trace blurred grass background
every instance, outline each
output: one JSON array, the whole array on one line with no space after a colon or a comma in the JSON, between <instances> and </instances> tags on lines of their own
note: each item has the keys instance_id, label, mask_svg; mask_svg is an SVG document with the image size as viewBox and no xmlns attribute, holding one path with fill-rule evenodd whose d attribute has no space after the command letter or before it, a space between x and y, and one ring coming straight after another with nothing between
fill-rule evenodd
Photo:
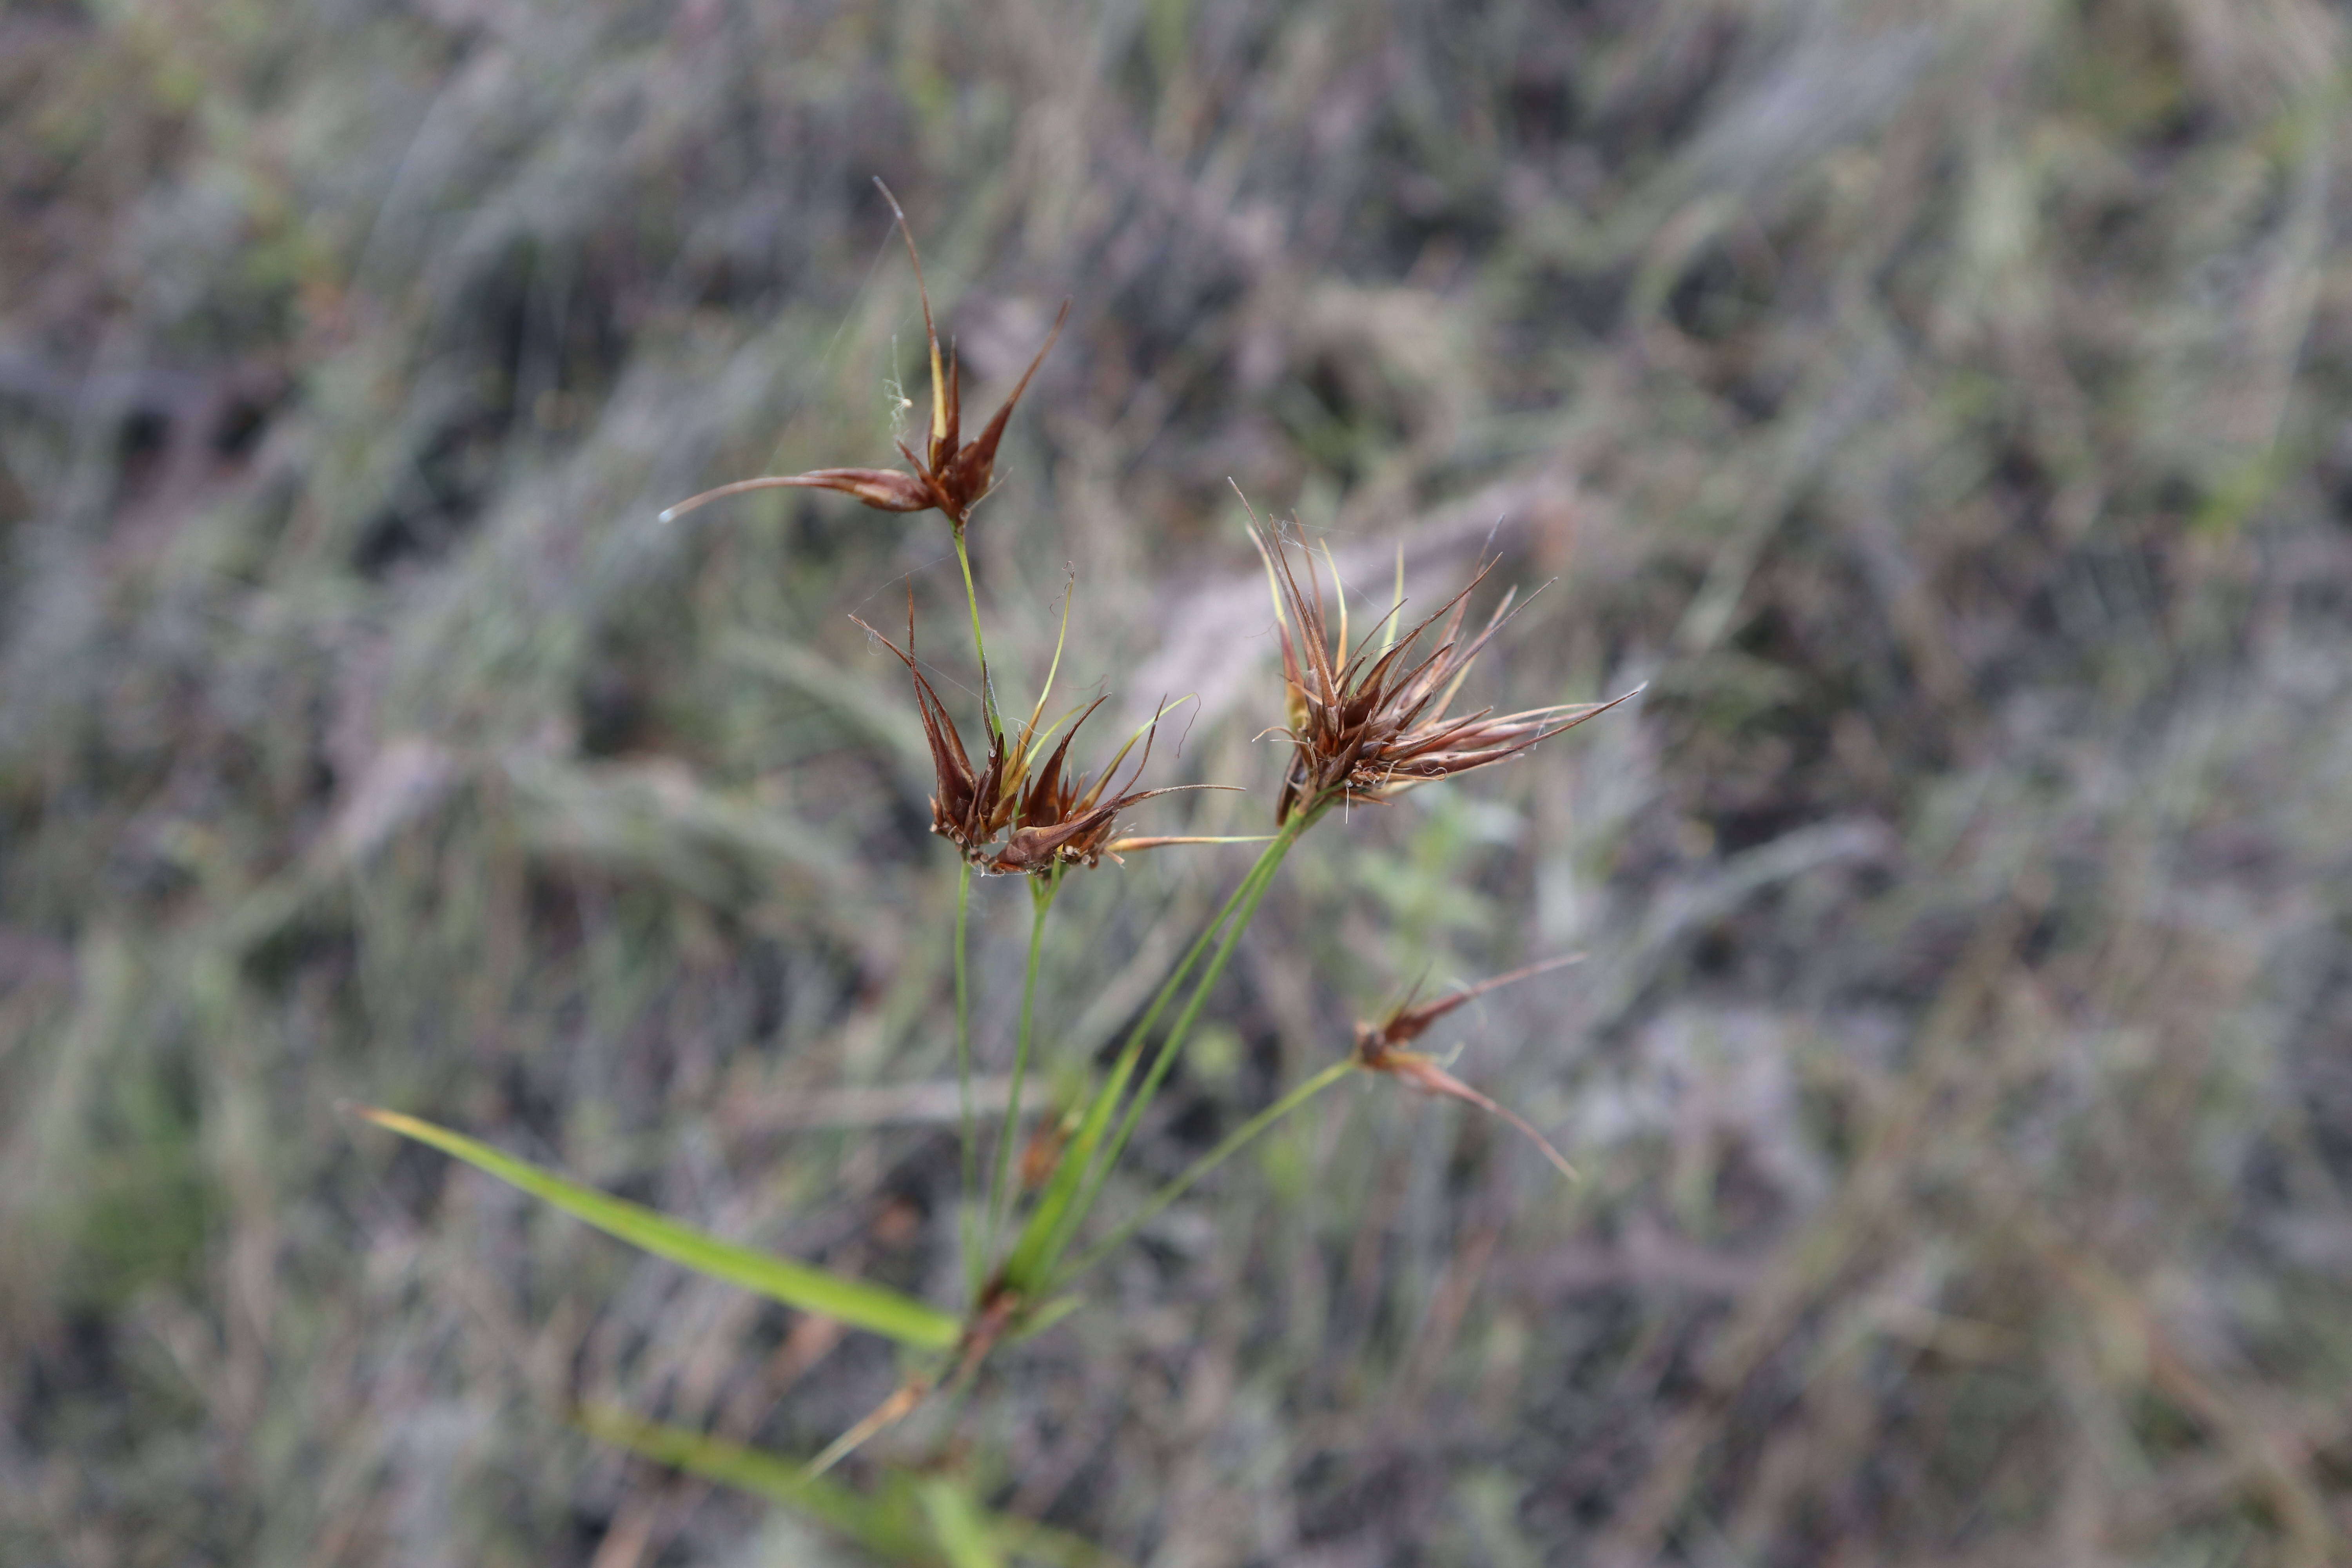
<instances>
[{"instance_id":1,"label":"blurred grass background","mask_svg":"<svg viewBox=\"0 0 2352 1568\"><path fill-rule=\"evenodd\" d=\"M920 379L915 294L870 178L905 199L980 406L993 407L1066 295L1072 323L1023 407L972 540L1014 688L1040 674L1066 570L1077 580L1068 665L1128 707L1200 693L1178 775L1253 786L1142 807L1139 822L1252 832L1273 799L1268 616L1225 477L1332 543L1352 583L1382 584L1401 543L1419 603L1451 590L1489 540L1536 598L1474 694L1531 704L1653 681L1645 699L1507 768L1320 828L1255 932L1138 1165L1164 1173L1347 1043L1347 1024L1422 974L1470 979L1569 948L1591 957L1465 1013L1457 1069L1554 1131L1590 1179L1570 1190L1507 1130L1373 1085L1349 1089L1154 1225L1066 1325L1006 1356L981 1409L992 1498L1155 1564L2325 1564L2352 1558L2352 289L2342 16L2315 0L1640 0L646 3L9 1L0 45L0 1562L46 1565L850 1562L794 1523L599 1448L564 1425L585 1398L808 1454L889 1390L887 1353L626 1250L335 1113L350 1099L428 1114L734 1236L952 1298L948 855L924 835L926 775L899 668L845 619L898 616L910 582L943 674L970 681L943 527L785 491L656 525L661 505L745 474L884 461ZM1089 874L1067 894L1043 1004L1065 1065L1112 1035L1245 850ZM982 897L982 1054L1005 1053L1024 900L996 882Z\"/></svg>"}]
</instances>

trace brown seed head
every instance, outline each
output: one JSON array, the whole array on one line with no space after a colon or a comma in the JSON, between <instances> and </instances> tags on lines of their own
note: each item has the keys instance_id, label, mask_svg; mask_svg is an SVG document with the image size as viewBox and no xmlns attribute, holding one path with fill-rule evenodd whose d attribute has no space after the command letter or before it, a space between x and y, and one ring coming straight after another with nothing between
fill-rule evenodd
<instances>
[{"instance_id":1,"label":"brown seed head","mask_svg":"<svg viewBox=\"0 0 2352 1568\"><path fill-rule=\"evenodd\" d=\"M1098 699L1079 711L1040 766L1047 734L1041 732L1045 694L1015 736L992 731L984 763L976 767L946 706L913 656L914 625L910 594L908 648L903 651L858 616L851 618L901 659L910 672L934 771L933 831L955 844L962 858L984 871L1042 873L1070 865L1096 866L1104 855L1179 840L1113 840L1118 813L1139 802L1179 790L1221 786L1184 785L1133 789L1147 763L1164 705L1149 726L1123 744L1091 783L1068 770L1068 754L1079 727L1108 699ZM1144 749L1122 785L1114 788L1112 781L1139 739Z\"/></svg>"},{"instance_id":2,"label":"brown seed head","mask_svg":"<svg viewBox=\"0 0 2352 1568\"><path fill-rule=\"evenodd\" d=\"M1043 767L1033 770L1019 811L1019 823L988 867L992 870L1043 872L1062 865L1096 866L1107 852L1116 859L1119 849L1151 847L1144 841L1114 842L1117 815L1127 807L1150 797L1186 789L1223 786L1182 785L1133 790L1148 761L1164 704L1140 736L1144 750L1122 786L1114 788L1111 783L1139 737L1130 737L1089 784L1067 769L1066 757L1076 731L1106 699L1098 699L1079 714Z\"/></svg>"},{"instance_id":3,"label":"brown seed head","mask_svg":"<svg viewBox=\"0 0 2352 1568\"><path fill-rule=\"evenodd\" d=\"M1468 596L1496 564L1488 561L1464 589L1428 618L1399 636L1393 631L1402 601L1352 647L1348 643L1344 596L1333 569L1339 624L1331 626L1311 554L1301 570L1285 542L1254 527L1253 538L1265 560L1275 597L1287 720L1281 731L1294 750L1277 807L1277 823L1333 803L1381 800L1412 786L1504 761L1634 696L1632 690L1606 702L1557 705L1496 716L1490 708L1455 717L1445 712L1475 658L1511 615L1515 595L1507 591L1481 630L1466 638L1462 632Z\"/></svg>"},{"instance_id":4,"label":"brown seed head","mask_svg":"<svg viewBox=\"0 0 2352 1568\"><path fill-rule=\"evenodd\" d=\"M661 516L666 522L722 497L769 488L824 488L849 494L873 509L911 513L937 507L961 536L971 510L993 486L993 463L1009 417L1066 322L1070 304L1066 300L1046 339L1002 407L973 441L961 442L960 369L951 348L943 360L911 231L895 197L878 177L876 183L891 209L913 265L924 317L931 384L931 416L929 434L920 455L902 441L898 447L914 472L863 468L826 468L792 476L765 476L714 488L668 509Z\"/></svg>"},{"instance_id":5,"label":"brown seed head","mask_svg":"<svg viewBox=\"0 0 2352 1568\"><path fill-rule=\"evenodd\" d=\"M992 733L984 764L975 767L947 708L914 658L914 623L910 592L908 649L902 650L859 616L850 617L902 660L909 671L935 773L936 792L932 797L933 832L950 840L965 858L980 863L987 847L1011 821L1017 799L1017 784L1012 781L1004 736Z\"/></svg>"},{"instance_id":6,"label":"brown seed head","mask_svg":"<svg viewBox=\"0 0 2352 1568\"><path fill-rule=\"evenodd\" d=\"M1422 1093L1456 1100L1502 1119L1536 1142L1554 1166L1571 1180L1577 1179L1575 1171L1546 1138L1524 1119L1453 1076L1433 1057L1399 1047L1423 1036L1434 1023L1476 996L1498 987L1580 960L1581 954L1570 954L1523 968L1417 1006L1410 994L1378 1025L1359 1021L1355 1026L1355 1055L1360 1068L1390 1076Z\"/></svg>"}]
</instances>

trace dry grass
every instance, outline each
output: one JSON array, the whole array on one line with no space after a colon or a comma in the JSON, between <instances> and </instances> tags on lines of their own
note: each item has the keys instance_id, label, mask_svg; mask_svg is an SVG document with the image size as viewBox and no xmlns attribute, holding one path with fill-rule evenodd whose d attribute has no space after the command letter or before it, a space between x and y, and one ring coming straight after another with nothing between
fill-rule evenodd
<instances>
[{"instance_id":1,"label":"dry grass","mask_svg":"<svg viewBox=\"0 0 2352 1568\"><path fill-rule=\"evenodd\" d=\"M1156 1563L2331 1563L2349 1553L2352 878L2352 268L2343 239L2343 24L2316 0L1305 6L485 5L287 13L134 1L0 10L0 1561L44 1563L665 1563L824 1559L827 1549L567 1432L567 1402L590 1397L808 1454L891 1388L882 1352L623 1250L435 1160L352 1136L339 1099L406 1106L736 1236L947 1300L955 1155L932 1095L886 1126L857 1106L950 1076L949 870L929 851L929 757L898 667L845 615L961 616L961 583L935 523L782 490L656 525L661 505L729 478L812 469L920 432L919 311L872 176L905 198L977 406L995 406L1072 299L969 531L1003 669L1042 673L1066 567L1087 584L1069 634L1118 705L1201 692L1181 772L1254 788L1154 804L1202 834L1255 830L1278 792L1265 590L1224 485L1300 514L1376 597L1401 542L1415 603L1433 608L1491 540L1515 582L1559 576L1487 656L1500 712L1652 684L1643 701L1480 778L1407 796L1300 850L1139 1154L1171 1174L1431 968L1445 982L1580 948L1587 962L1466 1007L1428 1041L1564 1145L1580 1189L1490 1118L1365 1087L1169 1212L1090 1289L1113 1304L1006 1353L986 1404L999 1501ZM1115 1037L1237 859L1097 871L1056 913L1095 947L1047 955L1042 1005L1072 1052ZM988 890L979 973L1018 973L1018 910ZM983 985L982 1066L1003 1070L1013 986Z\"/></svg>"}]
</instances>

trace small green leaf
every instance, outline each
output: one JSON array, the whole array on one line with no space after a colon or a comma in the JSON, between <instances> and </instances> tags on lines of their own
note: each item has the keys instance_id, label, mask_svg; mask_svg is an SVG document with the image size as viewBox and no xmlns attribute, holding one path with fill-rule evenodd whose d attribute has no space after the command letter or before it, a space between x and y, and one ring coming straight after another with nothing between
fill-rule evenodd
<instances>
[{"instance_id":1,"label":"small green leaf","mask_svg":"<svg viewBox=\"0 0 2352 1568\"><path fill-rule=\"evenodd\" d=\"M898 1292L720 1240L640 1205L565 1180L462 1135L401 1113L366 1108L360 1113L380 1126L442 1151L555 1205L614 1237L703 1274L736 1284L791 1306L923 1349L945 1350L958 1342L962 1328L955 1318Z\"/></svg>"}]
</instances>

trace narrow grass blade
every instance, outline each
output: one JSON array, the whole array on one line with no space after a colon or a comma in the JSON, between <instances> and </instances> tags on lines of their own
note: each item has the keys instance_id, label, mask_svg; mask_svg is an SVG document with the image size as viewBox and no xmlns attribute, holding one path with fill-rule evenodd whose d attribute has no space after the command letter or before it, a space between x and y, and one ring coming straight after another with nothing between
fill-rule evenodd
<instances>
[{"instance_id":1,"label":"narrow grass blade","mask_svg":"<svg viewBox=\"0 0 2352 1568\"><path fill-rule=\"evenodd\" d=\"M1241 936L1246 931L1292 845L1321 814L1319 809L1295 816L1267 847L1236 897L1215 949L1178 1017L1167 1034L1083 1191L1047 1255L1046 1269L1055 1268L1065 1249L1075 1237L1075 1229L1098 1197L1110 1169L1120 1156L1183 1047L1208 995L1213 992Z\"/></svg>"},{"instance_id":2,"label":"narrow grass blade","mask_svg":"<svg viewBox=\"0 0 2352 1568\"><path fill-rule=\"evenodd\" d=\"M1003 1272L1008 1284L1025 1292L1041 1287L1057 1252L1055 1239L1074 1227L1080 1215L1073 1211L1089 1167L1140 1058L1140 1044L1130 1040L1096 1093L1048 1183L1016 1238Z\"/></svg>"},{"instance_id":3,"label":"narrow grass blade","mask_svg":"<svg viewBox=\"0 0 2352 1568\"><path fill-rule=\"evenodd\" d=\"M1013 1560L1048 1564L1050 1568L1121 1568L1120 1560L1078 1537L1016 1517L991 1512L973 1504L968 1493L940 1477L915 1483L903 1472L887 1471L878 1490L863 1494L838 1481L812 1478L805 1467L790 1459L608 1408L588 1408L578 1413L575 1424L594 1437L712 1482L734 1487L781 1504L880 1557L925 1568L954 1568L957 1563L934 1533L941 1507L981 1531L981 1543L997 1555L977 1561ZM933 1500L933 1488L954 1491L954 1499Z\"/></svg>"},{"instance_id":4,"label":"narrow grass blade","mask_svg":"<svg viewBox=\"0 0 2352 1568\"><path fill-rule=\"evenodd\" d=\"M959 1340L961 1327L955 1318L898 1292L720 1240L645 1207L565 1180L471 1139L413 1117L383 1110L363 1109L359 1113L380 1126L432 1147L524 1190L614 1237L700 1273L736 1284L791 1306L926 1350L945 1350Z\"/></svg>"},{"instance_id":5,"label":"narrow grass blade","mask_svg":"<svg viewBox=\"0 0 2352 1568\"><path fill-rule=\"evenodd\" d=\"M717 1483L739 1488L785 1506L878 1555L908 1563L946 1564L946 1560L919 1524L902 1484L868 1497L835 1481L811 1477L804 1466L785 1458L670 1426L645 1421L621 1411L588 1407L577 1414L576 1424L590 1435L657 1462Z\"/></svg>"},{"instance_id":6,"label":"narrow grass blade","mask_svg":"<svg viewBox=\"0 0 2352 1568\"><path fill-rule=\"evenodd\" d=\"M1004 1568L1005 1562L994 1536L966 1489L947 1476L932 1476L919 1483L918 1498L937 1541L952 1568Z\"/></svg>"},{"instance_id":7,"label":"narrow grass blade","mask_svg":"<svg viewBox=\"0 0 2352 1568\"><path fill-rule=\"evenodd\" d=\"M1098 1154L1154 1027L1188 977L1265 869L1263 854L1162 984L1141 1020L1135 1026L1108 1075L1097 1089L1051 1180L1019 1233L1003 1271L1007 1283L1024 1291L1041 1289L1091 1204Z\"/></svg>"}]
</instances>

